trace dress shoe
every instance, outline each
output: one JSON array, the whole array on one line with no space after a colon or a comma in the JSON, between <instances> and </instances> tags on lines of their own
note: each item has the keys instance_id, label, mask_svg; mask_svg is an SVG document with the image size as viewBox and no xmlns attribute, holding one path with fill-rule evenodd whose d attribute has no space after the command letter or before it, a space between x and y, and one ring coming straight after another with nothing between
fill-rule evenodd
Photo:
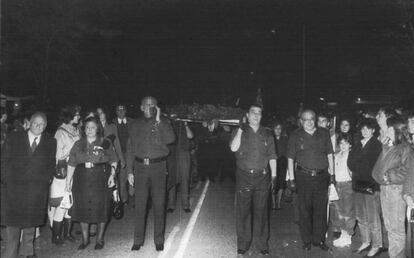
<instances>
[{"instance_id":1,"label":"dress shoe","mask_svg":"<svg viewBox=\"0 0 414 258\"><path fill-rule=\"evenodd\" d=\"M163 251L164 249L164 244L156 244L156 251Z\"/></svg>"},{"instance_id":2,"label":"dress shoe","mask_svg":"<svg viewBox=\"0 0 414 258\"><path fill-rule=\"evenodd\" d=\"M371 245L368 243L363 243L359 248L353 251L355 253L359 254L370 249Z\"/></svg>"},{"instance_id":3,"label":"dress shoe","mask_svg":"<svg viewBox=\"0 0 414 258\"><path fill-rule=\"evenodd\" d=\"M363 257L366 258L370 258L377 257L381 254L382 250L381 248L371 248L371 249L366 256Z\"/></svg>"},{"instance_id":4,"label":"dress shoe","mask_svg":"<svg viewBox=\"0 0 414 258\"><path fill-rule=\"evenodd\" d=\"M262 255L269 255L269 250L267 249L263 250L261 250L260 253Z\"/></svg>"},{"instance_id":5,"label":"dress shoe","mask_svg":"<svg viewBox=\"0 0 414 258\"><path fill-rule=\"evenodd\" d=\"M237 254L241 254L242 255L246 253L246 250L241 249L237 249Z\"/></svg>"},{"instance_id":6,"label":"dress shoe","mask_svg":"<svg viewBox=\"0 0 414 258\"><path fill-rule=\"evenodd\" d=\"M141 247L143 245L139 244L134 244L131 249L131 251L138 251Z\"/></svg>"},{"instance_id":7,"label":"dress shoe","mask_svg":"<svg viewBox=\"0 0 414 258\"><path fill-rule=\"evenodd\" d=\"M168 208L167 211L167 213L173 213L174 211L174 209L170 208Z\"/></svg>"},{"instance_id":8,"label":"dress shoe","mask_svg":"<svg viewBox=\"0 0 414 258\"><path fill-rule=\"evenodd\" d=\"M89 245L89 241L86 243L82 243L78 248L78 250L83 250Z\"/></svg>"},{"instance_id":9,"label":"dress shoe","mask_svg":"<svg viewBox=\"0 0 414 258\"><path fill-rule=\"evenodd\" d=\"M98 241L95 245L94 249L96 250L100 250L103 249L104 245L104 241Z\"/></svg>"},{"instance_id":10,"label":"dress shoe","mask_svg":"<svg viewBox=\"0 0 414 258\"><path fill-rule=\"evenodd\" d=\"M328 251L329 249L329 247L324 243L326 242L322 241L319 243L313 243L314 246L318 247L322 250L324 251Z\"/></svg>"},{"instance_id":11,"label":"dress shoe","mask_svg":"<svg viewBox=\"0 0 414 258\"><path fill-rule=\"evenodd\" d=\"M190 213L191 211L191 209L189 208L187 208L185 209L184 210L185 213Z\"/></svg>"},{"instance_id":12,"label":"dress shoe","mask_svg":"<svg viewBox=\"0 0 414 258\"><path fill-rule=\"evenodd\" d=\"M303 249L307 251L311 250L311 243L304 243L303 245Z\"/></svg>"}]
</instances>

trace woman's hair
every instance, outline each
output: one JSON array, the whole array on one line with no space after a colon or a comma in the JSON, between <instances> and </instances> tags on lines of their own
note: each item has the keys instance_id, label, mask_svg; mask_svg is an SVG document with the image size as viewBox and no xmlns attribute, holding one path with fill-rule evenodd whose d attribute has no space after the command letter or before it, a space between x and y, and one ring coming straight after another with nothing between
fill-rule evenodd
<instances>
[{"instance_id":1,"label":"woman's hair","mask_svg":"<svg viewBox=\"0 0 414 258\"><path fill-rule=\"evenodd\" d=\"M76 106L66 106L68 107L63 107L60 112L59 119L60 124L69 124L71 120L72 121L76 114L80 111L78 107Z\"/></svg>"},{"instance_id":2,"label":"woman's hair","mask_svg":"<svg viewBox=\"0 0 414 258\"><path fill-rule=\"evenodd\" d=\"M393 127L395 136L395 140L394 141L395 145L401 144L402 143L407 142L408 138L408 133L406 121L402 118L398 116L393 116L387 119L387 123L388 127Z\"/></svg>"},{"instance_id":3,"label":"woman's hair","mask_svg":"<svg viewBox=\"0 0 414 258\"><path fill-rule=\"evenodd\" d=\"M85 131L87 123L92 122L96 124L97 128L97 137L103 137L103 128L99 120L99 118L93 117L88 117L83 121L83 125L82 132L84 138L86 135Z\"/></svg>"},{"instance_id":4,"label":"woman's hair","mask_svg":"<svg viewBox=\"0 0 414 258\"><path fill-rule=\"evenodd\" d=\"M372 118L363 118L360 123L359 125L359 129L360 131L363 127L367 127L369 129L373 129L377 131L377 125L378 127L376 120Z\"/></svg>"},{"instance_id":5,"label":"woman's hair","mask_svg":"<svg viewBox=\"0 0 414 258\"><path fill-rule=\"evenodd\" d=\"M339 121L336 131L337 129L337 132L341 132L341 128L340 127L343 121L347 121L349 124L349 132L352 132L353 130L353 123L351 118L349 117L342 117Z\"/></svg>"},{"instance_id":6,"label":"woman's hair","mask_svg":"<svg viewBox=\"0 0 414 258\"><path fill-rule=\"evenodd\" d=\"M337 140L337 144L338 144L343 140L347 142L352 145L353 141L352 135L349 133L339 133L338 136Z\"/></svg>"}]
</instances>

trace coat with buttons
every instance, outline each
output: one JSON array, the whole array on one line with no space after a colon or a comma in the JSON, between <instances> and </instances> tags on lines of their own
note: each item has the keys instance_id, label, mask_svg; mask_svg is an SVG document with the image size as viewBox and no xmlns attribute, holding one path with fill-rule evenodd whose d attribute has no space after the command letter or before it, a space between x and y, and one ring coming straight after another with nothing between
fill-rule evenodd
<instances>
[{"instance_id":1,"label":"coat with buttons","mask_svg":"<svg viewBox=\"0 0 414 258\"><path fill-rule=\"evenodd\" d=\"M55 170L56 158L55 160L56 146L56 140L52 137L44 133L41 137L36 149L32 152L27 131L23 131L9 134L2 148L1 155L1 224L7 226L20 227L25 228L38 226L44 223L45 219L49 186Z\"/></svg>"}]
</instances>

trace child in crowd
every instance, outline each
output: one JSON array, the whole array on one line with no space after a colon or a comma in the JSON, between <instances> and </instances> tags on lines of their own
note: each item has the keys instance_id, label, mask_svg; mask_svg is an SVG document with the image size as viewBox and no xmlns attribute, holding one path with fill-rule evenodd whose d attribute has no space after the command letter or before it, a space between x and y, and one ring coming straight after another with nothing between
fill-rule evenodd
<instances>
[{"instance_id":1,"label":"child in crowd","mask_svg":"<svg viewBox=\"0 0 414 258\"><path fill-rule=\"evenodd\" d=\"M351 246L351 238L354 233L355 220L354 209L354 199L352 185L352 174L347 165L348 156L351 148L352 138L349 134L343 133L338 137L339 152L335 154L335 172L336 186L339 198L339 200L333 203L333 213L337 216L332 216L331 222L333 228L338 232L342 232L339 238L333 241L334 246L339 247Z\"/></svg>"}]
</instances>

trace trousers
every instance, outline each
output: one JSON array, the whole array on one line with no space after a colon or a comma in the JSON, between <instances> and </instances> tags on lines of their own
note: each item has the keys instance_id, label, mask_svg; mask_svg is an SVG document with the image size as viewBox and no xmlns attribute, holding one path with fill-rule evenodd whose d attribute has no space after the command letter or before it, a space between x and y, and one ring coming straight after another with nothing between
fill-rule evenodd
<instances>
[{"instance_id":1,"label":"trousers","mask_svg":"<svg viewBox=\"0 0 414 258\"><path fill-rule=\"evenodd\" d=\"M6 246L5 251L2 257L7 258L16 258L20 255L27 256L34 255L34 247L35 231L35 227L27 228L23 228L6 226L6 231L7 237L6 242ZM21 232L23 232L21 244L20 241Z\"/></svg>"},{"instance_id":2,"label":"trousers","mask_svg":"<svg viewBox=\"0 0 414 258\"><path fill-rule=\"evenodd\" d=\"M146 165L136 162L135 169L135 221L134 240L134 244L141 245L144 243L145 237L145 222L147 210L147 205L148 197L151 196L152 205L154 217L154 240L155 244L164 244L165 216L166 183L167 171L166 162L162 160L162 162Z\"/></svg>"},{"instance_id":3,"label":"trousers","mask_svg":"<svg viewBox=\"0 0 414 258\"><path fill-rule=\"evenodd\" d=\"M299 224L302 241L305 243L318 243L325 240L325 236L327 229L327 205L328 197L329 173L325 173L315 176L308 175L299 169L296 171L297 193L297 199L299 211Z\"/></svg>"},{"instance_id":4,"label":"trousers","mask_svg":"<svg viewBox=\"0 0 414 258\"><path fill-rule=\"evenodd\" d=\"M238 168L236 174L236 200L237 222L237 248L243 250L248 250L253 239L257 249L262 250L268 250L269 228L269 197L271 184L269 174L267 171L263 171L251 173Z\"/></svg>"}]
</instances>

